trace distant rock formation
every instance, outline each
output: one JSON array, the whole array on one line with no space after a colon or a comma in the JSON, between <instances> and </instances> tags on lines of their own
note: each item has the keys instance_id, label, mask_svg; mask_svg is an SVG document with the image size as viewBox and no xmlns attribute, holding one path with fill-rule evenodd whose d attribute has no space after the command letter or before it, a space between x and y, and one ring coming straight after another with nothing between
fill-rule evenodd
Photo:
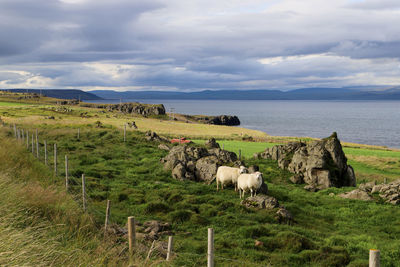
<instances>
[{"instance_id":1,"label":"distant rock formation","mask_svg":"<svg viewBox=\"0 0 400 267\"><path fill-rule=\"evenodd\" d=\"M145 116L156 115L164 115L166 114L164 105L160 104L156 105L157 104L146 104L138 103L133 103L111 104L101 104L85 103L81 103L80 105L85 107L100 108L105 109L108 111L120 111L127 114L137 114Z\"/></svg>"},{"instance_id":2,"label":"distant rock formation","mask_svg":"<svg viewBox=\"0 0 400 267\"><path fill-rule=\"evenodd\" d=\"M240 121L238 117L236 116L225 115L222 115L218 116L212 117L206 122L209 124L220 125L231 126L235 126L240 125Z\"/></svg>"},{"instance_id":3,"label":"distant rock formation","mask_svg":"<svg viewBox=\"0 0 400 267\"><path fill-rule=\"evenodd\" d=\"M300 142L295 142L284 145L280 145L269 148L262 153L255 156L268 159L277 160L280 167L296 174L291 180L295 183L305 183L309 185L304 188L313 191L330 187L356 186L356 179L353 168L348 164L340 142L335 132L330 137L307 144Z\"/></svg>"}]
</instances>

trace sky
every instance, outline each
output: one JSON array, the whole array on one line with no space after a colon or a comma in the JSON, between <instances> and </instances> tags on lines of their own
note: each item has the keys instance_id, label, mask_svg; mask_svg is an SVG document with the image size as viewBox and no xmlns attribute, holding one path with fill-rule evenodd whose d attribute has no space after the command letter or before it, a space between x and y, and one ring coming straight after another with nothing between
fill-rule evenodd
<instances>
[{"instance_id":1,"label":"sky","mask_svg":"<svg viewBox=\"0 0 400 267\"><path fill-rule=\"evenodd\" d=\"M201 90L290 89L311 87L388 86L400 85L400 0L262 0L189 0L0 0L0 88L77 88L85 90L96 90L111 89L120 91L135 90L197 91Z\"/></svg>"}]
</instances>

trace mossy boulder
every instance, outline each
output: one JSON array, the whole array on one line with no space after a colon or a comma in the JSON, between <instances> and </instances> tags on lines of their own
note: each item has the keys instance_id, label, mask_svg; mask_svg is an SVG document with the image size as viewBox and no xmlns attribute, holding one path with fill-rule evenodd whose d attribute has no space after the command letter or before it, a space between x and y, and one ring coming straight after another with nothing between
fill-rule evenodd
<instances>
[{"instance_id":1,"label":"mossy boulder","mask_svg":"<svg viewBox=\"0 0 400 267\"><path fill-rule=\"evenodd\" d=\"M334 132L330 137L307 144L300 142L295 142L284 145L280 145L269 148L259 156L263 158L277 160L280 167L289 171L297 175L296 183L302 180L307 184L317 190L331 187L356 186L356 180L353 168L347 164L347 159L343 151L340 141Z\"/></svg>"}]
</instances>

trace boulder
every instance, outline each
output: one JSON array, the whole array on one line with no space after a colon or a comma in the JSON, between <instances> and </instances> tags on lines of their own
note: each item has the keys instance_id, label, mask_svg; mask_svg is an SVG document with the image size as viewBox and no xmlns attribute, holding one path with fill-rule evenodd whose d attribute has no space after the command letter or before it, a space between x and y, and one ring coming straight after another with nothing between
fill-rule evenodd
<instances>
[{"instance_id":1,"label":"boulder","mask_svg":"<svg viewBox=\"0 0 400 267\"><path fill-rule=\"evenodd\" d=\"M374 185L372 189L371 190L372 195L374 193L378 193L384 185L385 184L377 184L379 185Z\"/></svg>"},{"instance_id":2,"label":"boulder","mask_svg":"<svg viewBox=\"0 0 400 267\"><path fill-rule=\"evenodd\" d=\"M218 158L215 156L208 156L200 159L196 162L195 176L197 180L202 181L209 182L213 180L216 174L218 167Z\"/></svg>"},{"instance_id":3,"label":"boulder","mask_svg":"<svg viewBox=\"0 0 400 267\"><path fill-rule=\"evenodd\" d=\"M373 180L373 182L363 183L359 185L359 189L367 192L371 192L373 188L373 186L374 188L376 184Z\"/></svg>"},{"instance_id":4,"label":"boulder","mask_svg":"<svg viewBox=\"0 0 400 267\"><path fill-rule=\"evenodd\" d=\"M400 203L400 179L397 180L392 182L388 184L383 184L374 186L371 192L376 191L379 189L379 196L383 199L388 203L395 205L399 205Z\"/></svg>"},{"instance_id":5,"label":"boulder","mask_svg":"<svg viewBox=\"0 0 400 267\"><path fill-rule=\"evenodd\" d=\"M170 149L171 148L167 145L165 144L161 144L157 146L159 147L158 148L162 150L169 151Z\"/></svg>"},{"instance_id":6,"label":"boulder","mask_svg":"<svg viewBox=\"0 0 400 267\"><path fill-rule=\"evenodd\" d=\"M153 240L157 240L162 236L172 235L172 234L171 230L170 232L171 226L169 223L165 222L160 222L155 220L151 220L143 223L144 231L145 235L143 239L152 241Z\"/></svg>"},{"instance_id":7,"label":"boulder","mask_svg":"<svg viewBox=\"0 0 400 267\"><path fill-rule=\"evenodd\" d=\"M188 179L190 180L203 181L208 183L212 182L216 175L217 170L219 166L228 164L237 163L237 158L235 153L216 148L204 149L206 148L184 145L178 145L169 149L169 154L160 160L164 165L164 169L172 171L173 178L180 180ZM263 192L267 192L267 187L265 187Z\"/></svg>"},{"instance_id":8,"label":"boulder","mask_svg":"<svg viewBox=\"0 0 400 267\"><path fill-rule=\"evenodd\" d=\"M243 205L249 208L269 209L279 208L279 203L277 199L271 196L263 195L260 194L254 197L249 197L240 202L242 206Z\"/></svg>"},{"instance_id":9,"label":"boulder","mask_svg":"<svg viewBox=\"0 0 400 267\"><path fill-rule=\"evenodd\" d=\"M348 192L340 194L339 193L339 197L350 199L354 199L366 201L370 201L374 199L365 191L359 189L355 189L355 190Z\"/></svg>"},{"instance_id":10,"label":"boulder","mask_svg":"<svg viewBox=\"0 0 400 267\"><path fill-rule=\"evenodd\" d=\"M300 176L291 179L295 183L301 183L301 177L304 182L309 185L308 189L324 189L330 187L355 186L356 180L353 168L347 164L347 158L346 158L339 140L334 132L330 137L307 144L300 142L293 142L286 145L280 145L269 148L259 155L260 157L278 161L278 166Z\"/></svg>"},{"instance_id":11,"label":"boulder","mask_svg":"<svg viewBox=\"0 0 400 267\"><path fill-rule=\"evenodd\" d=\"M169 142L169 140L164 137L160 137L156 132L151 131L147 131L145 134L145 138L147 141L164 142Z\"/></svg>"},{"instance_id":12,"label":"boulder","mask_svg":"<svg viewBox=\"0 0 400 267\"><path fill-rule=\"evenodd\" d=\"M186 179L186 170L185 166L181 163L179 163L173 168L172 172L172 176L174 179L181 180L181 181Z\"/></svg>"},{"instance_id":13,"label":"boulder","mask_svg":"<svg viewBox=\"0 0 400 267\"><path fill-rule=\"evenodd\" d=\"M240 125L240 121L238 117L237 116L223 115L219 115L221 116L216 116L207 121L208 124L220 125L231 126L235 126Z\"/></svg>"},{"instance_id":14,"label":"boulder","mask_svg":"<svg viewBox=\"0 0 400 267\"><path fill-rule=\"evenodd\" d=\"M220 149L221 148L214 148L212 149L208 149L208 154L216 156L219 160L218 161L220 165L227 163L233 162L237 161L237 155L233 152L228 151Z\"/></svg>"},{"instance_id":15,"label":"boulder","mask_svg":"<svg viewBox=\"0 0 400 267\"><path fill-rule=\"evenodd\" d=\"M212 138L210 139L205 142L205 146L208 148L220 148L220 145L216 142L215 138Z\"/></svg>"},{"instance_id":16,"label":"boulder","mask_svg":"<svg viewBox=\"0 0 400 267\"><path fill-rule=\"evenodd\" d=\"M283 223L291 225L294 221L292 214L287 210L283 207L280 207L278 211L276 213L276 219L277 219L279 223Z\"/></svg>"},{"instance_id":17,"label":"boulder","mask_svg":"<svg viewBox=\"0 0 400 267\"><path fill-rule=\"evenodd\" d=\"M295 184L302 184L304 183L303 176L300 174L296 174L288 179L290 180L290 181Z\"/></svg>"}]
</instances>

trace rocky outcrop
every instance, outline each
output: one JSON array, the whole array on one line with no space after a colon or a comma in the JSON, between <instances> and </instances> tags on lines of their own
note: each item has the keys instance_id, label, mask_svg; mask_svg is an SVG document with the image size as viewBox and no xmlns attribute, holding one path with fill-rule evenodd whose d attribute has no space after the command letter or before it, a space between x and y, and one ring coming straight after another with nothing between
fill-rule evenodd
<instances>
[{"instance_id":1,"label":"rocky outcrop","mask_svg":"<svg viewBox=\"0 0 400 267\"><path fill-rule=\"evenodd\" d=\"M159 136L156 132L151 131L147 131L145 134L145 138L147 141L160 142L169 142L169 140L167 138Z\"/></svg>"},{"instance_id":2,"label":"rocky outcrop","mask_svg":"<svg viewBox=\"0 0 400 267\"><path fill-rule=\"evenodd\" d=\"M245 199L241 202L241 204L249 208L269 209L272 209L280 207L279 203L277 199L271 196L263 195L261 194L254 197L249 197Z\"/></svg>"},{"instance_id":3,"label":"rocky outcrop","mask_svg":"<svg viewBox=\"0 0 400 267\"><path fill-rule=\"evenodd\" d=\"M350 199L354 199L366 201L370 201L374 199L365 191L360 189L355 189L355 190L348 192L340 194L339 193L339 197Z\"/></svg>"},{"instance_id":4,"label":"rocky outcrop","mask_svg":"<svg viewBox=\"0 0 400 267\"><path fill-rule=\"evenodd\" d=\"M279 223L282 223L292 225L294 221L293 215L287 210L283 207L280 207L276 214L275 218L277 219Z\"/></svg>"},{"instance_id":5,"label":"rocky outcrop","mask_svg":"<svg viewBox=\"0 0 400 267\"><path fill-rule=\"evenodd\" d=\"M208 124L221 125L231 126L235 126L240 125L240 121L238 117L236 116L224 115L220 115L222 116L218 116L211 118L208 122Z\"/></svg>"},{"instance_id":6,"label":"rocky outcrop","mask_svg":"<svg viewBox=\"0 0 400 267\"><path fill-rule=\"evenodd\" d=\"M400 203L400 179L397 180L392 182L388 184L383 184L374 186L371 192L379 192L379 196L387 202L395 205L399 205Z\"/></svg>"},{"instance_id":7,"label":"rocky outcrop","mask_svg":"<svg viewBox=\"0 0 400 267\"><path fill-rule=\"evenodd\" d=\"M165 151L169 151L170 149L171 148L167 145L162 143L163 144L159 144L158 147L158 149L165 150Z\"/></svg>"},{"instance_id":8,"label":"rocky outcrop","mask_svg":"<svg viewBox=\"0 0 400 267\"><path fill-rule=\"evenodd\" d=\"M380 198L386 202L395 205L400 205L400 179L399 179L387 184L376 184L375 182L371 182L360 184L358 189L339 195L341 197L353 199L368 200L373 200L373 194L378 193Z\"/></svg>"},{"instance_id":9,"label":"rocky outcrop","mask_svg":"<svg viewBox=\"0 0 400 267\"><path fill-rule=\"evenodd\" d=\"M240 125L240 121L238 117L236 116L227 115L211 116L201 116L197 115L193 116L189 116L187 115L186 117L194 120L198 122L209 124L218 125L232 126L236 126Z\"/></svg>"},{"instance_id":10,"label":"rocky outcrop","mask_svg":"<svg viewBox=\"0 0 400 267\"><path fill-rule=\"evenodd\" d=\"M248 208L264 209L271 210L278 209L276 213L275 218L279 223L291 224L295 221L292 215L285 207L280 205L277 199L271 196L269 196L262 194L260 194L254 197L249 197L241 201L241 205L242 205Z\"/></svg>"},{"instance_id":11,"label":"rocky outcrop","mask_svg":"<svg viewBox=\"0 0 400 267\"><path fill-rule=\"evenodd\" d=\"M157 104L145 104L134 102L136 103L109 104L98 104L86 103L82 103L79 105L86 107L106 109L108 111L119 111L128 114L136 114L145 116L156 115L166 115L165 108L162 104L155 105Z\"/></svg>"},{"instance_id":12,"label":"rocky outcrop","mask_svg":"<svg viewBox=\"0 0 400 267\"><path fill-rule=\"evenodd\" d=\"M220 145L216 142L215 138L212 138L210 139L205 142L205 146L208 148L220 148Z\"/></svg>"},{"instance_id":13,"label":"rocky outcrop","mask_svg":"<svg viewBox=\"0 0 400 267\"><path fill-rule=\"evenodd\" d=\"M292 180L296 183L303 181L308 185L308 188L314 188L315 190L324 189L330 187L355 186L356 180L353 168L347 164L347 158L346 158L339 140L334 132L330 137L307 144L300 142L295 142L284 145L280 145L269 148L264 152L254 157L258 157L276 160L281 168L285 169L297 175Z\"/></svg>"},{"instance_id":14,"label":"rocky outcrop","mask_svg":"<svg viewBox=\"0 0 400 267\"><path fill-rule=\"evenodd\" d=\"M145 235L145 239L150 240L157 240L162 236L167 236L172 235L171 229L171 225L169 223L165 222L161 222L154 220L150 220L152 221L147 221L143 223L143 227Z\"/></svg>"},{"instance_id":15,"label":"rocky outcrop","mask_svg":"<svg viewBox=\"0 0 400 267\"><path fill-rule=\"evenodd\" d=\"M231 164L237 161L237 157L235 153L223 150L219 148L212 148L208 149L200 147L196 147L187 145L179 145L171 148L168 155L161 159L162 164L163 162L165 170L172 170L172 176L178 180L188 180L186 179L197 181L211 182L215 176L219 166L230 163Z\"/></svg>"}]
</instances>

